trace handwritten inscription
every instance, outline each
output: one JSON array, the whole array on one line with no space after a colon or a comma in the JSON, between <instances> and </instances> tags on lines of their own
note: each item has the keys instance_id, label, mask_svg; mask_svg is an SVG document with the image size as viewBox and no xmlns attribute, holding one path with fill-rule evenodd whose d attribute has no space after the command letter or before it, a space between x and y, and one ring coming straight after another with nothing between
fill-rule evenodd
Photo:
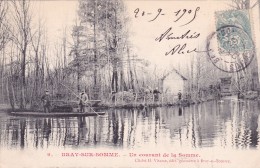
<instances>
[{"instance_id":1,"label":"handwritten inscription","mask_svg":"<svg viewBox=\"0 0 260 168\"><path fill-rule=\"evenodd\" d=\"M196 47L189 45L195 44L194 42L188 43L188 41L190 41L198 39L201 35L201 33L195 30L190 26L189 27L189 28L185 30L182 26L187 27L190 23L195 21L199 13L200 9L200 7L196 7L193 9L185 9L171 10L174 12L170 13L165 10L161 8L158 8L157 11L147 12L149 11L141 10L140 8L136 8L134 11L134 17L137 18L144 17L148 18L148 22L152 22L159 19L161 17L168 15L169 19L170 19L168 23L172 21L172 22L174 26L171 26L167 28L155 38L155 41L159 43L164 42L164 45L166 42L171 44L169 48L168 51L166 51L164 55L167 56L172 55L170 56L177 55L185 55L193 53L199 53L211 51L211 49L208 49L208 51L202 51ZM176 22L180 22L180 24L175 24L173 23L178 23Z\"/></svg>"},{"instance_id":2,"label":"handwritten inscription","mask_svg":"<svg viewBox=\"0 0 260 168\"><path fill-rule=\"evenodd\" d=\"M197 39L200 35L200 33L194 32L191 31L193 30L188 30L183 33L179 35L174 35L174 33L172 31L172 27L170 27L163 33L159 36L155 38L155 41L161 42L165 40L178 40L187 39L185 40ZM206 51L200 51L195 47L188 49L187 47L187 43L183 43L185 44L177 44L164 54L166 55L164 56L179 54L177 55L185 54L189 54L194 52L199 53L204 52L208 52Z\"/></svg>"},{"instance_id":3,"label":"handwritten inscription","mask_svg":"<svg viewBox=\"0 0 260 168\"><path fill-rule=\"evenodd\" d=\"M183 54L198 53L209 52L207 51L209 50L204 51L200 51L196 48L190 49L185 48L187 47L187 44L186 43L182 45L180 44L178 44L171 49L169 49L171 50L167 52L166 51L165 56L177 54ZM210 52L212 50L210 49L209 49Z\"/></svg>"},{"instance_id":4,"label":"handwritten inscription","mask_svg":"<svg viewBox=\"0 0 260 168\"><path fill-rule=\"evenodd\" d=\"M186 49L187 44L186 43L182 45L180 44L178 44L175 46L169 51L165 53L165 56L169 55L180 54L188 54L194 52L198 51L197 50L197 48L192 49L190 50L191 49Z\"/></svg>"},{"instance_id":5,"label":"handwritten inscription","mask_svg":"<svg viewBox=\"0 0 260 168\"><path fill-rule=\"evenodd\" d=\"M186 21L186 23L180 26L184 26L187 25L195 20L197 16L197 14L200 9L200 7L196 7L196 9L180 9L176 11L172 12L174 13L169 15L173 15L173 22L177 22L182 19L185 19ZM155 13L149 12L143 11L145 10L140 10L140 8L137 8L134 10L135 18L141 17L140 16L144 17L145 16L153 16L148 18L151 18L147 21L150 22L157 20L159 17L160 16L166 15L167 14L162 11L164 10L160 8L159 7Z\"/></svg>"},{"instance_id":6,"label":"handwritten inscription","mask_svg":"<svg viewBox=\"0 0 260 168\"><path fill-rule=\"evenodd\" d=\"M172 27L168 28L165 32L155 39L155 41L161 42L161 41L165 39L168 40L172 40L176 39L174 40L183 39L195 39L199 37L200 35L200 33L195 32L191 32L191 30L189 30L184 33L180 35L174 36L172 31Z\"/></svg>"}]
</instances>

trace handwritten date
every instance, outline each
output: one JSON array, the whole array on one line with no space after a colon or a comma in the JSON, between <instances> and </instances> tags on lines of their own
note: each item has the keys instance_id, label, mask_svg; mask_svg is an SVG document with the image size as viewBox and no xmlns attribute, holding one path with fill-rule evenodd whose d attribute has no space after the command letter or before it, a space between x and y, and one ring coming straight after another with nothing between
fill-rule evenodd
<instances>
[{"instance_id":1,"label":"handwritten date","mask_svg":"<svg viewBox=\"0 0 260 168\"><path fill-rule=\"evenodd\" d=\"M184 26L190 23L196 19L198 11L200 10L200 7L196 7L196 9L195 10L189 9L180 9L176 11L173 12L173 21L176 22L181 21L179 20L184 20L185 23L180 26ZM134 10L135 18L138 18L140 16L152 16L150 20L147 21L150 22L157 20L158 17L161 16L166 15L166 13L164 13L162 8L158 8L156 12L155 13L143 11L140 10L140 8L137 8Z\"/></svg>"}]
</instances>

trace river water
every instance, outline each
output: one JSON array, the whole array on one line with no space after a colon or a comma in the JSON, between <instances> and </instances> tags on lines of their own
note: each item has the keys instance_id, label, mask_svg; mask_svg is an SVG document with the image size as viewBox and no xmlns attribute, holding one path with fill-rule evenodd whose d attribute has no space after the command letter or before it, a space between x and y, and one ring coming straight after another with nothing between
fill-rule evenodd
<instances>
[{"instance_id":1,"label":"river water","mask_svg":"<svg viewBox=\"0 0 260 168\"><path fill-rule=\"evenodd\" d=\"M260 109L260 103L256 101L247 101L243 102L226 100L221 103L215 101L207 102L197 105L193 105L189 107L165 107L138 109L109 109L104 116L92 117L47 118L17 117L10 116L6 113L0 113L0 148L11 149L39 149L61 148L65 149L86 148L96 148L127 149L137 149L159 147L167 148L172 147L182 149L207 148L240 149L259 149L259 127L260 121L259 117Z\"/></svg>"}]
</instances>

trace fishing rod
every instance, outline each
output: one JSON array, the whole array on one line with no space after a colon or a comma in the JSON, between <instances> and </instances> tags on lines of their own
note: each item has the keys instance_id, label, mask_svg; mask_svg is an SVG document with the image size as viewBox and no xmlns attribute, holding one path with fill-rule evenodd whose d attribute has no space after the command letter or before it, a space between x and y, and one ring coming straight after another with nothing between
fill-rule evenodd
<instances>
[{"instance_id":1,"label":"fishing rod","mask_svg":"<svg viewBox=\"0 0 260 168\"><path fill-rule=\"evenodd\" d=\"M60 81L60 84L70 91L78 98L83 101L78 95L79 94L77 94L71 89L62 83ZM88 108L89 106L91 110L99 116L101 116L90 106L87 102Z\"/></svg>"}]
</instances>

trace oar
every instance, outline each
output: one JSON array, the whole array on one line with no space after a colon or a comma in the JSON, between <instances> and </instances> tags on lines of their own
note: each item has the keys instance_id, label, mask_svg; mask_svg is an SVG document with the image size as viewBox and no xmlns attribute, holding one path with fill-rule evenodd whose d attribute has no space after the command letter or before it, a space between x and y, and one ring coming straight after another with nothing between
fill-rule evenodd
<instances>
[{"instance_id":1,"label":"oar","mask_svg":"<svg viewBox=\"0 0 260 168\"><path fill-rule=\"evenodd\" d=\"M70 91L78 98L83 101L78 95L79 94L77 94L71 89L62 83L60 81L60 84ZM93 112L97 114L97 116L101 116L91 107L88 103L88 107L90 107L90 108Z\"/></svg>"}]
</instances>

